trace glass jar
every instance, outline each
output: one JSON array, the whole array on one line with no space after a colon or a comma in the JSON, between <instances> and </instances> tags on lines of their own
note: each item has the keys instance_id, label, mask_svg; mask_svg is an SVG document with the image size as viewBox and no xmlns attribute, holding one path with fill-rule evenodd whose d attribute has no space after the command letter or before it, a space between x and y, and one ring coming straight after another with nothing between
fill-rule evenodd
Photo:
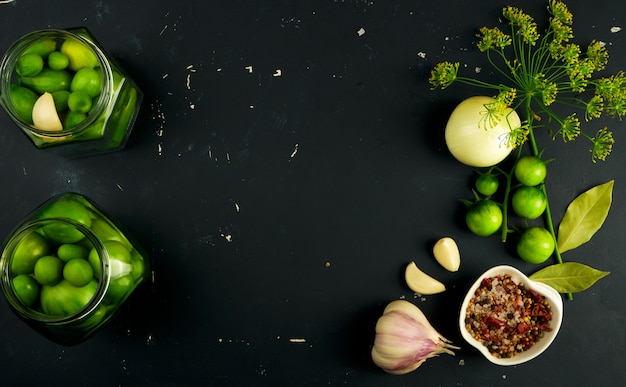
<instances>
[{"instance_id":1,"label":"glass jar","mask_svg":"<svg viewBox=\"0 0 626 387\"><path fill-rule=\"evenodd\" d=\"M49 339L62 345L73 345L84 341L110 320L138 286L147 279L149 268L147 256L140 246L124 233L86 197L75 193L67 193L53 197L33 212L14 231L5 243L0 260L0 285L11 309L25 322Z\"/></svg>"},{"instance_id":2,"label":"glass jar","mask_svg":"<svg viewBox=\"0 0 626 387\"><path fill-rule=\"evenodd\" d=\"M119 150L125 147L144 95L124 70L109 56L85 27L65 30L50 29L35 31L21 37L8 49L0 65L0 102L10 117L27 136L37 148L50 150L67 157L80 157ZM52 98L44 98L45 93L51 94Z\"/></svg>"}]
</instances>

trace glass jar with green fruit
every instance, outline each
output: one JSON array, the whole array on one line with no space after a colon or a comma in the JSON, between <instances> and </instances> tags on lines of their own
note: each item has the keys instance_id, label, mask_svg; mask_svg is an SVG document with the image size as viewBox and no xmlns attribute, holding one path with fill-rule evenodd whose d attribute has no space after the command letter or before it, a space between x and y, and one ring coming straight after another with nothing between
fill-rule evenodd
<instances>
[{"instance_id":1,"label":"glass jar with green fruit","mask_svg":"<svg viewBox=\"0 0 626 387\"><path fill-rule=\"evenodd\" d=\"M132 79L103 49L86 28L66 29L68 30L49 29L32 32L19 38L7 51L0 65L0 102L10 117L27 136L37 148L51 150L66 157L80 157L119 150L125 146L139 110L143 94Z\"/></svg>"},{"instance_id":2,"label":"glass jar with green fruit","mask_svg":"<svg viewBox=\"0 0 626 387\"><path fill-rule=\"evenodd\" d=\"M0 260L0 284L10 307L24 321L40 333L55 342L65 345L74 345L86 340L115 315L118 310L138 286L148 278L149 264L147 256L140 246L123 232L91 201L80 194L66 193L52 198L37 209L13 232L5 243Z\"/></svg>"}]
</instances>

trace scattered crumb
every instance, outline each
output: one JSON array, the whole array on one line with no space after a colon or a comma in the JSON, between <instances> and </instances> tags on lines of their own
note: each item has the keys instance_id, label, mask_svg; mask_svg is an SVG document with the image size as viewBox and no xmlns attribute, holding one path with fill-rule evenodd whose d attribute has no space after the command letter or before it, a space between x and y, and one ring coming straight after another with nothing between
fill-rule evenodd
<instances>
[{"instance_id":1,"label":"scattered crumb","mask_svg":"<svg viewBox=\"0 0 626 387\"><path fill-rule=\"evenodd\" d=\"M331 265L330 261L326 261L324 265L326 268L331 267Z\"/></svg>"},{"instance_id":2,"label":"scattered crumb","mask_svg":"<svg viewBox=\"0 0 626 387\"><path fill-rule=\"evenodd\" d=\"M275 73L272 75L275 77L280 77L282 75L282 71L280 69L276 69Z\"/></svg>"},{"instance_id":3,"label":"scattered crumb","mask_svg":"<svg viewBox=\"0 0 626 387\"><path fill-rule=\"evenodd\" d=\"M482 69L480 68L482 67L475 67L475 71L477 74L480 73Z\"/></svg>"},{"instance_id":4,"label":"scattered crumb","mask_svg":"<svg viewBox=\"0 0 626 387\"><path fill-rule=\"evenodd\" d=\"M306 341L306 339L302 338L291 338L288 340L292 343L305 343Z\"/></svg>"},{"instance_id":5,"label":"scattered crumb","mask_svg":"<svg viewBox=\"0 0 626 387\"><path fill-rule=\"evenodd\" d=\"M426 57L426 53L424 52L418 52L417 56L418 54L418 58L419 57L423 59L427 58Z\"/></svg>"},{"instance_id":6,"label":"scattered crumb","mask_svg":"<svg viewBox=\"0 0 626 387\"><path fill-rule=\"evenodd\" d=\"M622 28L618 26L615 26L610 29L611 34L612 33L616 33L621 31L622 29Z\"/></svg>"},{"instance_id":7,"label":"scattered crumb","mask_svg":"<svg viewBox=\"0 0 626 387\"><path fill-rule=\"evenodd\" d=\"M163 79L167 78L169 75L168 73L167 73L163 75L162 78Z\"/></svg>"},{"instance_id":8,"label":"scattered crumb","mask_svg":"<svg viewBox=\"0 0 626 387\"><path fill-rule=\"evenodd\" d=\"M253 66L251 65L247 66L244 68L249 72L247 73L252 73L253 71Z\"/></svg>"},{"instance_id":9,"label":"scattered crumb","mask_svg":"<svg viewBox=\"0 0 626 387\"><path fill-rule=\"evenodd\" d=\"M460 359L458 364L461 366L465 365L465 363L464 359Z\"/></svg>"},{"instance_id":10,"label":"scattered crumb","mask_svg":"<svg viewBox=\"0 0 626 387\"><path fill-rule=\"evenodd\" d=\"M118 183L116 183L116 185L120 191L124 191L124 190L120 184Z\"/></svg>"},{"instance_id":11,"label":"scattered crumb","mask_svg":"<svg viewBox=\"0 0 626 387\"><path fill-rule=\"evenodd\" d=\"M235 201L234 205L236 212L239 213L240 211L240 207L238 203L236 202Z\"/></svg>"},{"instance_id":12,"label":"scattered crumb","mask_svg":"<svg viewBox=\"0 0 626 387\"><path fill-rule=\"evenodd\" d=\"M363 36L365 33L365 29L361 27L357 32L358 36Z\"/></svg>"},{"instance_id":13,"label":"scattered crumb","mask_svg":"<svg viewBox=\"0 0 626 387\"><path fill-rule=\"evenodd\" d=\"M294 147L294 149L291 154L290 157L291 158L295 157L298 151L299 144L297 142Z\"/></svg>"}]
</instances>

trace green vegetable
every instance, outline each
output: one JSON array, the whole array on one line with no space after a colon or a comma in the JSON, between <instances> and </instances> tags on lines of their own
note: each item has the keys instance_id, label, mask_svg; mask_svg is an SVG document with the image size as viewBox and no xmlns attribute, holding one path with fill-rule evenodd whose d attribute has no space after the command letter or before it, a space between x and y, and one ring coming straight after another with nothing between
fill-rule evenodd
<instances>
[{"instance_id":1,"label":"green vegetable","mask_svg":"<svg viewBox=\"0 0 626 387\"><path fill-rule=\"evenodd\" d=\"M15 66L15 70L18 75L25 77L30 77L35 76L43 70L44 66L44 61L42 57L37 54L32 53L30 54L25 54L19 57L17 61Z\"/></svg>"},{"instance_id":2,"label":"green vegetable","mask_svg":"<svg viewBox=\"0 0 626 387\"><path fill-rule=\"evenodd\" d=\"M515 176L520 183L527 186L536 186L543 183L546 177L547 173L546 163L538 157L532 155L528 155L519 158L516 163L514 170Z\"/></svg>"},{"instance_id":3,"label":"green vegetable","mask_svg":"<svg viewBox=\"0 0 626 387\"><path fill-rule=\"evenodd\" d=\"M44 58L48 56L52 52L56 49L57 44L55 40L50 38L41 39L36 41L31 44L23 51L22 55L32 54L36 54Z\"/></svg>"},{"instance_id":4,"label":"green vegetable","mask_svg":"<svg viewBox=\"0 0 626 387\"><path fill-rule=\"evenodd\" d=\"M517 244L517 251L519 255L524 261L535 264L543 263L552 256L555 248L555 244L554 239L550 232L544 228L535 226L527 229L521 234L520 239Z\"/></svg>"},{"instance_id":5,"label":"green vegetable","mask_svg":"<svg viewBox=\"0 0 626 387\"><path fill-rule=\"evenodd\" d=\"M482 174L478 176L475 182L475 186L477 191L481 194L486 196L490 196L497 192L499 185L499 181L497 177L493 175L487 174Z\"/></svg>"},{"instance_id":6,"label":"green vegetable","mask_svg":"<svg viewBox=\"0 0 626 387\"><path fill-rule=\"evenodd\" d=\"M63 278L67 281L74 286L79 287L87 285L93 278L93 270L90 264L86 260L82 259L73 259L68 261L63 268Z\"/></svg>"},{"instance_id":7,"label":"green vegetable","mask_svg":"<svg viewBox=\"0 0 626 387\"><path fill-rule=\"evenodd\" d=\"M24 122L32 124L32 113L33 107L35 103L39 97L36 93L29 89L12 83L9 87L9 92L11 101L19 118Z\"/></svg>"},{"instance_id":8,"label":"green vegetable","mask_svg":"<svg viewBox=\"0 0 626 387\"><path fill-rule=\"evenodd\" d=\"M27 87L40 94L47 92L52 93L61 90L69 90L72 78L71 74L65 70L52 70L48 68L44 68L40 73L33 77L28 76L20 77L19 81L22 86Z\"/></svg>"},{"instance_id":9,"label":"green vegetable","mask_svg":"<svg viewBox=\"0 0 626 387\"><path fill-rule=\"evenodd\" d=\"M98 286L97 281L91 281L85 286L81 287L77 287L71 284L67 280L63 280L53 286L43 286L40 293L40 300L42 309L45 314L52 316L69 316L76 313L86 306L96 293Z\"/></svg>"},{"instance_id":10,"label":"green vegetable","mask_svg":"<svg viewBox=\"0 0 626 387\"><path fill-rule=\"evenodd\" d=\"M45 238L41 234L33 232L25 236L17 245L12 255L10 271L15 274L28 274L33 273L36 262L39 258L49 254L50 250L49 244Z\"/></svg>"},{"instance_id":11,"label":"green vegetable","mask_svg":"<svg viewBox=\"0 0 626 387\"><path fill-rule=\"evenodd\" d=\"M488 199L482 199L470 205L466 214L466 223L469 229L475 234L479 236L488 236L493 234L499 230L502 224L503 219L502 215L502 211L500 207L495 201Z\"/></svg>"},{"instance_id":12,"label":"green vegetable","mask_svg":"<svg viewBox=\"0 0 626 387\"><path fill-rule=\"evenodd\" d=\"M84 247L80 245L76 244L64 244L58 247L57 254L58 257L65 262L67 262L73 259L87 259L88 255L88 250Z\"/></svg>"},{"instance_id":13,"label":"green vegetable","mask_svg":"<svg viewBox=\"0 0 626 387\"><path fill-rule=\"evenodd\" d=\"M25 274L21 274L14 277L11 281L11 285L18 299L27 306L32 307L39 298L39 285L36 280L29 275Z\"/></svg>"},{"instance_id":14,"label":"green vegetable","mask_svg":"<svg viewBox=\"0 0 626 387\"><path fill-rule=\"evenodd\" d=\"M70 92L67 90L61 90L51 93L53 98L56 109L59 113L66 111L68 108L68 103Z\"/></svg>"},{"instance_id":15,"label":"green vegetable","mask_svg":"<svg viewBox=\"0 0 626 387\"><path fill-rule=\"evenodd\" d=\"M87 227L91 226L91 218L88 210L80 202L69 200L62 200L51 204L40 212L39 219L57 218L61 218L73 220ZM54 241L62 244L69 243L76 243L84 238L84 234L77 228L69 224L57 223L45 226L44 225L43 230L46 236Z\"/></svg>"},{"instance_id":16,"label":"green vegetable","mask_svg":"<svg viewBox=\"0 0 626 387\"><path fill-rule=\"evenodd\" d=\"M92 98L100 94L102 87L102 76L101 72L91 68L83 68L77 71L72 80L70 87L71 91L77 91L84 92Z\"/></svg>"},{"instance_id":17,"label":"green vegetable","mask_svg":"<svg viewBox=\"0 0 626 387\"><path fill-rule=\"evenodd\" d=\"M48 59L48 67L53 70L63 70L67 68L69 64L69 58L64 54L58 51L54 51L49 54Z\"/></svg>"},{"instance_id":18,"label":"green vegetable","mask_svg":"<svg viewBox=\"0 0 626 387\"><path fill-rule=\"evenodd\" d=\"M92 104L92 100L90 96L86 93L81 91L74 91L70 93L68 100L68 107L72 112L84 114L88 113L91 108Z\"/></svg>"},{"instance_id":19,"label":"green vegetable","mask_svg":"<svg viewBox=\"0 0 626 387\"><path fill-rule=\"evenodd\" d=\"M55 256L45 256L38 259L35 265L34 270L34 275L36 280L42 285L54 285L58 283L62 278L63 266L63 261Z\"/></svg>"},{"instance_id":20,"label":"green vegetable","mask_svg":"<svg viewBox=\"0 0 626 387\"><path fill-rule=\"evenodd\" d=\"M531 186L523 186L516 189L513 194L511 200L512 208L515 213L520 216L527 219L535 219L541 216L545 211L547 204L547 199L542 189Z\"/></svg>"},{"instance_id":21,"label":"green vegetable","mask_svg":"<svg viewBox=\"0 0 626 387\"><path fill-rule=\"evenodd\" d=\"M575 248L589 241L594 234L598 231L604 222L608 214L612 201L612 194L614 181L612 180L601 185L594 187L583 193L573 200L568 207L559 227L557 243L559 252L564 252Z\"/></svg>"},{"instance_id":22,"label":"green vegetable","mask_svg":"<svg viewBox=\"0 0 626 387\"><path fill-rule=\"evenodd\" d=\"M534 281L541 282L552 287L560 293L572 293L584 291L590 287L600 279L611 273L605 271L601 271L580 263L572 262L564 262L566 263L555 264L544 268L536 272L528 277Z\"/></svg>"}]
</instances>

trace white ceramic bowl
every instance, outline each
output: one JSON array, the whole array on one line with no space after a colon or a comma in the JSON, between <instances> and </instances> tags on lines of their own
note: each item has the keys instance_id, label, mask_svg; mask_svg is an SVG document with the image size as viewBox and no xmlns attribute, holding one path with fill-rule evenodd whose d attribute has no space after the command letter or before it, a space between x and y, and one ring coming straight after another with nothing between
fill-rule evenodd
<instances>
[{"instance_id":1,"label":"white ceramic bowl","mask_svg":"<svg viewBox=\"0 0 626 387\"><path fill-rule=\"evenodd\" d=\"M507 366L520 364L528 361L538 356L547 349L557 335L561 325L563 314L563 303L561 295L551 287L541 283L530 280L523 273L511 266L497 266L488 270L479 277L469 290L465 298L461 307L459 319L460 330L463 338L471 345L477 349L491 362L498 365ZM476 289L480 287L482 279L488 277L493 277L505 274L510 274L514 282L518 283L523 282L524 286L531 289L544 296L549 302L551 306L552 318L550 325L552 331L543 333L545 334L540 340L527 350L517 354L510 358L498 358L490 353L487 347L477 340L469 333L465 327L465 315L469 302L475 293Z\"/></svg>"}]
</instances>

